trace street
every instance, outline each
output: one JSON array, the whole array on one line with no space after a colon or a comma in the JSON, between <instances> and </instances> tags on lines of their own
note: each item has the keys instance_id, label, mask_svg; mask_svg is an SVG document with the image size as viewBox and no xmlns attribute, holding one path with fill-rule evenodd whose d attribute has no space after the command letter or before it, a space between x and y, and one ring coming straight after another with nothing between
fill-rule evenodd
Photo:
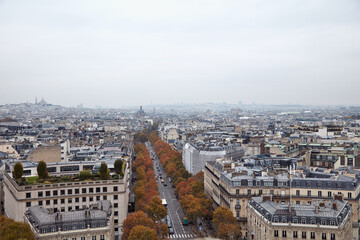
<instances>
[{"instance_id":1,"label":"street","mask_svg":"<svg viewBox=\"0 0 360 240\"><path fill-rule=\"evenodd\" d=\"M175 195L174 190L172 184L166 176L165 170L162 167L159 160L156 155L150 143L147 141L146 145L148 149L153 160L153 165L156 178L158 184L160 199L166 199L167 204L168 214L171 220L174 233L170 234L169 238L174 239L189 239L196 238L196 235L191 231L190 226L185 226L181 223L184 216L185 216L183 212L179 202ZM163 184L161 181L160 175L164 180Z\"/></svg>"}]
</instances>

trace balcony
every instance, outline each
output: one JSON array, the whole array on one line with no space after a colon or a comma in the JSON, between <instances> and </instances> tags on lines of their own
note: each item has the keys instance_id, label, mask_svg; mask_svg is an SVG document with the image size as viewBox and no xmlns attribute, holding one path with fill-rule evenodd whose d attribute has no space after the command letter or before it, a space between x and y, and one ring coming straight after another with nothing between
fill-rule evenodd
<instances>
[{"instance_id":1,"label":"balcony","mask_svg":"<svg viewBox=\"0 0 360 240\"><path fill-rule=\"evenodd\" d=\"M235 207L235 209L241 209L241 205L240 204L236 204Z\"/></svg>"}]
</instances>

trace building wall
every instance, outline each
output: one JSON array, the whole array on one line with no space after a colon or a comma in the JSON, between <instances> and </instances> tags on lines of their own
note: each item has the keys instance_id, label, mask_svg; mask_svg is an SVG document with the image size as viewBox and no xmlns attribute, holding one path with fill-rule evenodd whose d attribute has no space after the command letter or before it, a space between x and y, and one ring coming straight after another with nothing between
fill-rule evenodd
<instances>
[{"instance_id":1,"label":"building wall","mask_svg":"<svg viewBox=\"0 0 360 240\"><path fill-rule=\"evenodd\" d=\"M59 145L56 145L52 146L40 146L33 150L27 158L28 160L32 160L37 162L42 161L46 162L47 163L60 162L61 160L61 146Z\"/></svg>"},{"instance_id":2,"label":"building wall","mask_svg":"<svg viewBox=\"0 0 360 240\"><path fill-rule=\"evenodd\" d=\"M11 144L0 144L0 150L1 152L5 152L10 155L8 156L10 157L17 158L21 157L20 156L17 151L13 148Z\"/></svg>"}]
</instances>

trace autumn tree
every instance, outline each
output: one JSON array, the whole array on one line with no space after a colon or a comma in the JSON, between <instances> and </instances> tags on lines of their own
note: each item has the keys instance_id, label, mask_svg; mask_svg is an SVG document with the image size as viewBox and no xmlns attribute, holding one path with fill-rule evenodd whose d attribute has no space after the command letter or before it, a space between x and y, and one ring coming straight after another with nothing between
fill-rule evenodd
<instances>
[{"instance_id":1,"label":"autumn tree","mask_svg":"<svg viewBox=\"0 0 360 240\"><path fill-rule=\"evenodd\" d=\"M146 214L142 211L137 211L132 214L128 215L128 217L124 220L123 225L123 231L122 240L127 240L131 231L134 227L139 225L147 227L152 229L156 226L155 225L152 219L146 216Z\"/></svg>"},{"instance_id":2,"label":"autumn tree","mask_svg":"<svg viewBox=\"0 0 360 240\"><path fill-rule=\"evenodd\" d=\"M158 235L160 239L167 239L167 237L169 233L168 225L164 223L157 223L157 226L156 227Z\"/></svg>"},{"instance_id":3,"label":"autumn tree","mask_svg":"<svg viewBox=\"0 0 360 240\"><path fill-rule=\"evenodd\" d=\"M44 161L40 161L37 166L37 171L39 179L45 179L47 176L48 175L47 170L47 166L45 162Z\"/></svg>"},{"instance_id":4,"label":"autumn tree","mask_svg":"<svg viewBox=\"0 0 360 240\"><path fill-rule=\"evenodd\" d=\"M218 238L228 240L236 239L240 239L242 235L239 226L236 224L225 224L221 223L218 229Z\"/></svg>"},{"instance_id":5,"label":"autumn tree","mask_svg":"<svg viewBox=\"0 0 360 240\"><path fill-rule=\"evenodd\" d=\"M157 233L154 229L140 225L136 226L135 226L131 231L129 235L128 240L157 240L159 239Z\"/></svg>"},{"instance_id":6,"label":"autumn tree","mask_svg":"<svg viewBox=\"0 0 360 240\"><path fill-rule=\"evenodd\" d=\"M23 173L23 167L21 163L22 162L17 162L14 167L14 173L13 171L14 178L18 180L19 179L22 177Z\"/></svg>"},{"instance_id":7,"label":"autumn tree","mask_svg":"<svg viewBox=\"0 0 360 240\"><path fill-rule=\"evenodd\" d=\"M163 206L162 201L158 196L156 196L152 198L150 203L146 209L146 211L147 215L155 221L159 221L164 218L167 214L167 209Z\"/></svg>"},{"instance_id":8,"label":"autumn tree","mask_svg":"<svg viewBox=\"0 0 360 240\"><path fill-rule=\"evenodd\" d=\"M117 159L114 163L114 169L117 175L118 174L123 175L123 163L124 163L121 159Z\"/></svg>"},{"instance_id":9,"label":"autumn tree","mask_svg":"<svg viewBox=\"0 0 360 240\"><path fill-rule=\"evenodd\" d=\"M16 240L20 239L25 240L35 240L35 237L28 224L23 222L17 222L12 219L8 218L4 216L0 216L0 236L2 240Z\"/></svg>"},{"instance_id":10,"label":"autumn tree","mask_svg":"<svg viewBox=\"0 0 360 240\"><path fill-rule=\"evenodd\" d=\"M106 163L102 162L100 166L99 172L100 176L100 178L104 180L108 178L109 174L108 169L108 167Z\"/></svg>"},{"instance_id":11,"label":"autumn tree","mask_svg":"<svg viewBox=\"0 0 360 240\"><path fill-rule=\"evenodd\" d=\"M214 211L213 215L213 219L212 221L215 228L218 229L218 228L221 223L226 224L235 224L236 222L236 220L234 216L233 215L232 211L224 207L220 206Z\"/></svg>"}]
</instances>

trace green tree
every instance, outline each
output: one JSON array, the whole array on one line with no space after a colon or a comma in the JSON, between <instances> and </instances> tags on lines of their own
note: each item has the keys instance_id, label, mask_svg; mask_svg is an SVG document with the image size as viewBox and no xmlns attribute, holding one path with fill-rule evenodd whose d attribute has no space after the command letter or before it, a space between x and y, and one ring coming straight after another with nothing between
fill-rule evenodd
<instances>
[{"instance_id":1,"label":"green tree","mask_svg":"<svg viewBox=\"0 0 360 240\"><path fill-rule=\"evenodd\" d=\"M114 163L114 169L117 174L119 174L123 175L122 169L123 167L123 161L121 159L117 159Z\"/></svg>"},{"instance_id":2,"label":"green tree","mask_svg":"<svg viewBox=\"0 0 360 240\"><path fill-rule=\"evenodd\" d=\"M167 214L167 211L165 207L163 206L162 201L158 196L156 196L152 198L150 204L147 206L146 211L147 215L155 221L159 221L164 218Z\"/></svg>"},{"instance_id":3,"label":"green tree","mask_svg":"<svg viewBox=\"0 0 360 240\"><path fill-rule=\"evenodd\" d=\"M100 174L100 178L104 180L108 178L109 173L108 172L108 168L106 163L102 162L100 166L99 173Z\"/></svg>"},{"instance_id":4,"label":"green tree","mask_svg":"<svg viewBox=\"0 0 360 240\"><path fill-rule=\"evenodd\" d=\"M151 228L139 225L135 227L131 230L128 240L157 240L159 239L157 234L155 230Z\"/></svg>"},{"instance_id":5,"label":"green tree","mask_svg":"<svg viewBox=\"0 0 360 240\"><path fill-rule=\"evenodd\" d=\"M48 175L47 170L47 166L45 162L44 161L40 161L37 166L37 171L39 179L45 179L47 176Z\"/></svg>"},{"instance_id":6,"label":"green tree","mask_svg":"<svg viewBox=\"0 0 360 240\"><path fill-rule=\"evenodd\" d=\"M82 172L81 170L79 176L80 180L85 180L91 177L91 173L90 170L83 170Z\"/></svg>"},{"instance_id":7,"label":"green tree","mask_svg":"<svg viewBox=\"0 0 360 240\"><path fill-rule=\"evenodd\" d=\"M4 216L0 216L0 238L3 240L16 240L20 239L25 240L35 240L34 234L31 230L29 225L23 222L17 222L12 219L8 218Z\"/></svg>"},{"instance_id":8,"label":"green tree","mask_svg":"<svg viewBox=\"0 0 360 240\"><path fill-rule=\"evenodd\" d=\"M17 178L17 180L21 178L23 174L23 167L21 163L22 162L17 162L14 167L14 174L13 174L15 178L16 180Z\"/></svg>"}]
</instances>

